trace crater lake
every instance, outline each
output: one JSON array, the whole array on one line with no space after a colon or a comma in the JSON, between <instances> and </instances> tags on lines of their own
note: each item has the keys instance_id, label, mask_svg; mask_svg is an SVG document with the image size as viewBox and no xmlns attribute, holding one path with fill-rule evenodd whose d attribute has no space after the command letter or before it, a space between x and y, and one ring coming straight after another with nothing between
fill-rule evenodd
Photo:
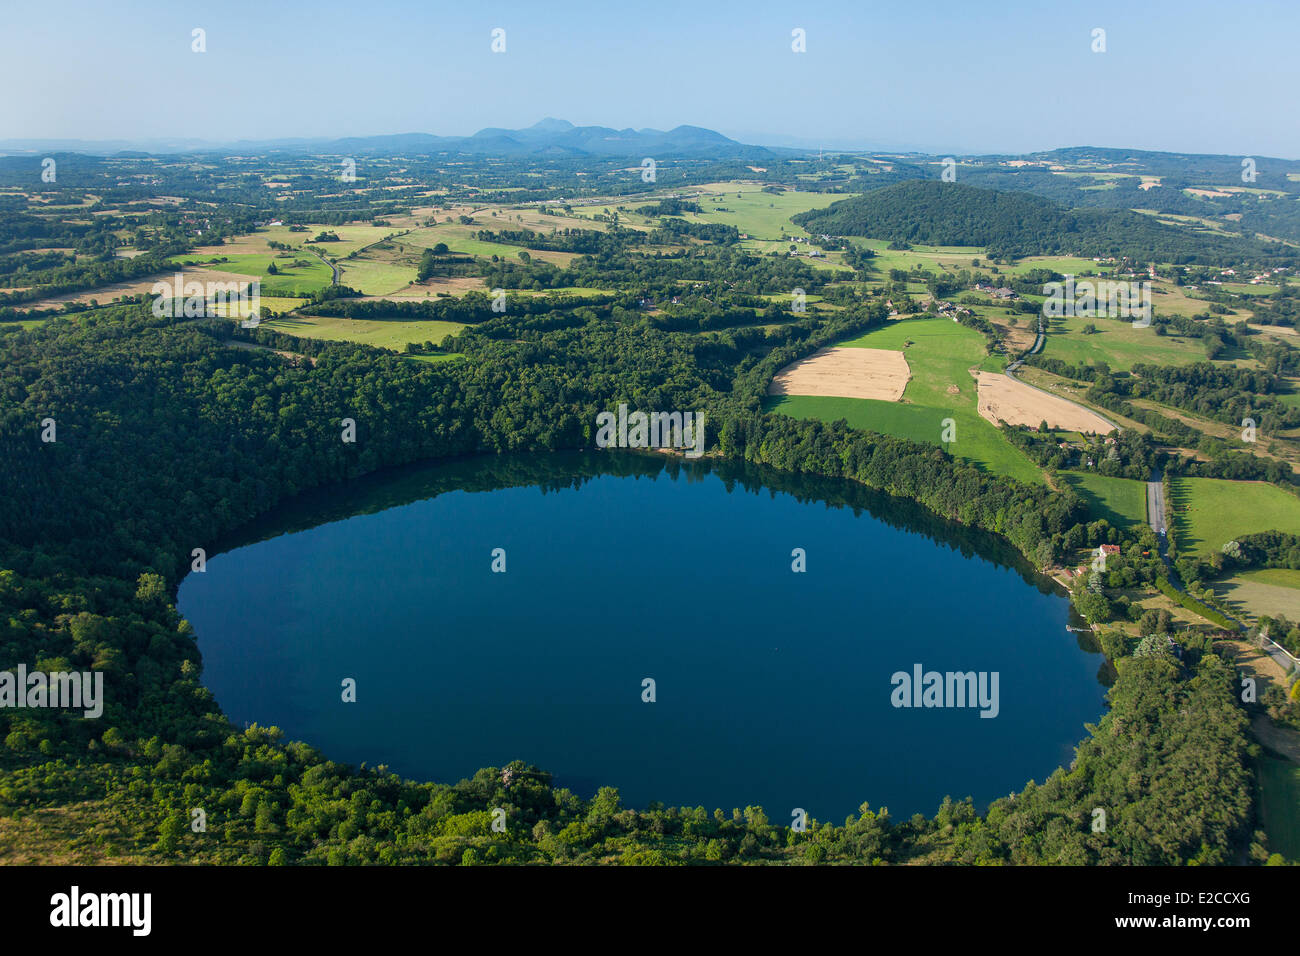
<instances>
[{"instance_id":1,"label":"crater lake","mask_svg":"<svg viewBox=\"0 0 1300 956\"><path fill-rule=\"evenodd\" d=\"M840 822L866 802L897 817L935 812L944 796L973 797L978 808L1071 761L1074 747L1104 710L1105 660L1088 638L1065 630L1075 618L1063 593L1000 538L939 519L913 503L881 495L850 482L792 475L746 465L620 452L489 458L399 469L298 497L230 540L215 543L203 573L190 573L179 588L179 609L196 629L207 685L233 721L275 726L340 761L386 766L403 776L449 783L518 758L554 775L554 783L589 797L598 786L615 786L628 806L667 805L725 809L762 806L774 822L788 823L797 807L816 819ZM973 706L896 706L894 674L996 673L996 716ZM355 681L355 702L344 701L347 680Z\"/></svg>"}]
</instances>

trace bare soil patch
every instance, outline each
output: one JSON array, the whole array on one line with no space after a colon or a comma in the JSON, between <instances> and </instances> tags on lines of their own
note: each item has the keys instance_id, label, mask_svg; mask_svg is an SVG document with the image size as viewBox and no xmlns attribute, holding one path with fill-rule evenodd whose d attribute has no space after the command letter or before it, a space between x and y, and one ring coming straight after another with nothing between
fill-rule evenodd
<instances>
[{"instance_id":1,"label":"bare soil patch","mask_svg":"<svg viewBox=\"0 0 1300 956\"><path fill-rule=\"evenodd\" d=\"M1056 396L1040 391L1000 373L980 371L977 378L978 413L996 426L1000 420L1015 425L1037 426L1045 419L1050 427L1082 432L1109 433L1114 428L1098 415Z\"/></svg>"},{"instance_id":2,"label":"bare soil patch","mask_svg":"<svg viewBox=\"0 0 1300 956\"><path fill-rule=\"evenodd\" d=\"M902 351L849 347L831 347L823 349L780 370L769 387L768 394L875 399L889 401L900 401L910 376L910 370Z\"/></svg>"}]
</instances>

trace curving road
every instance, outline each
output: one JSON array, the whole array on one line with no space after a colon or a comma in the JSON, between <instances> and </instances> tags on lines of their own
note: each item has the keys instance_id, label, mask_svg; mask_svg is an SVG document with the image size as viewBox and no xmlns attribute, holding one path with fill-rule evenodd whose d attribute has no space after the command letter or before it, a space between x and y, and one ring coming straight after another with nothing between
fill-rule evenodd
<instances>
[{"instance_id":1,"label":"curving road","mask_svg":"<svg viewBox=\"0 0 1300 956\"><path fill-rule=\"evenodd\" d=\"M1034 345L1017 359L1006 366L1005 375L1020 384L1073 405L1078 408L1100 418L1112 427L1117 432L1121 427L1100 410L1084 405L1065 396L1037 386L1018 377L1015 373L1024 362L1024 358L1042 351L1046 340L1043 318L1040 312L1038 319L1038 326L1036 339Z\"/></svg>"},{"instance_id":2,"label":"curving road","mask_svg":"<svg viewBox=\"0 0 1300 956\"><path fill-rule=\"evenodd\" d=\"M341 273L339 267L328 260L325 256L314 249L305 249L309 252L316 256L325 264L331 268L332 272L332 285L338 285Z\"/></svg>"}]
</instances>

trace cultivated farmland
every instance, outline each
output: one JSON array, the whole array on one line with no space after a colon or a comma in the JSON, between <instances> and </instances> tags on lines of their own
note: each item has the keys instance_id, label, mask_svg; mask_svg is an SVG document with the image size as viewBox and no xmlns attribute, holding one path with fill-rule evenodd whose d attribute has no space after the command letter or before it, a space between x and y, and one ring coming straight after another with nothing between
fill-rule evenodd
<instances>
[{"instance_id":1,"label":"cultivated farmland","mask_svg":"<svg viewBox=\"0 0 1300 956\"><path fill-rule=\"evenodd\" d=\"M839 345L844 348L858 347L902 352L911 375L900 401L834 397L772 396L767 399L766 408L793 416L833 421L843 418L852 426L946 447L955 456L992 472L1031 482L1043 482L1042 472L1003 437L999 430L977 414L976 382L970 371L983 366L1001 368L1001 360L985 354L984 339L978 332L945 319L925 318L896 321ZM954 441L943 443L945 431L956 436Z\"/></svg>"}]
</instances>

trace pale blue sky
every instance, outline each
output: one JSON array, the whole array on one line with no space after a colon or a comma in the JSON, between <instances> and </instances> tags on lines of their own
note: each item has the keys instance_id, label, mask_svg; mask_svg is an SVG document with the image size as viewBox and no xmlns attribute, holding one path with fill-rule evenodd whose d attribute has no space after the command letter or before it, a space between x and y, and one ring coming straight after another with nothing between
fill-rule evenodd
<instances>
[{"instance_id":1,"label":"pale blue sky","mask_svg":"<svg viewBox=\"0 0 1300 956\"><path fill-rule=\"evenodd\" d=\"M758 2L447 3L398 0L291 2L128 0L120 2L11 3L0 24L0 138L262 138L421 132L465 135L485 126L524 127L547 115L585 124L667 128L684 123L712 128L749 142L797 141L939 152L1019 152L1074 144L1299 158L1300 4L1294 0L1251 3L1151 0L1068 2ZM207 53L191 53L191 29L207 29ZM506 53L490 52L490 30L506 29ZM807 53L791 52L791 29L807 30ZM1107 53L1091 52L1091 30L1106 29Z\"/></svg>"}]
</instances>

